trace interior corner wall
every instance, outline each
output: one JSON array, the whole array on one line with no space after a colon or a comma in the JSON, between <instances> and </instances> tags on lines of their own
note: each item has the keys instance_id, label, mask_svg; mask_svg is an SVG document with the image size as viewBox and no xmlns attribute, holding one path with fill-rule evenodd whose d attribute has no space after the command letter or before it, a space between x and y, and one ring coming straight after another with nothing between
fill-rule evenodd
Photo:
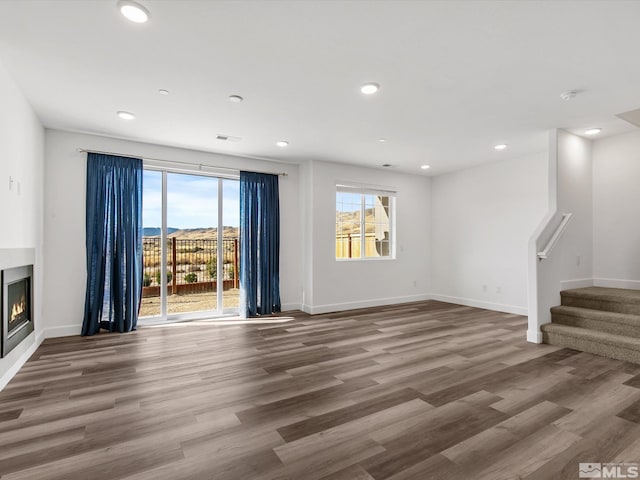
<instances>
[{"instance_id":1,"label":"interior corner wall","mask_svg":"<svg viewBox=\"0 0 640 480\"><path fill-rule=\"evenodd\" d=\"M123 140L107 137L51 130L46 130L45 151L46 163L44 229L46 241L45 252L44 306L48 319L48 328L53 336L76 335L80 333L83 316L86 276L85 235L86 154L77 152L78 148L115 152L135 156L171 160L196 164L273 172L287 172L288 176L280 178L281 248L280 274L282 307L287 310L299 309L301 305L301 272L302 252L300 237L299 171L297 165L271 162Z\"/></svg>"},{"instance_id":2,"label":"interior corner wall","mask_svg":"<svg viewBox=\"0 0 640 480\"><path fill-rule=\"evenodd\" d=\"M310 218L309 235L311 242L309 252L310 279L305 284L305 301L304 310L310 313L321 313L427 299L430 288L429 280L430 260L430 178L420 175L412 175L355 166L318 161L312 161L308 168L309 185L306 217ZM397 192L396 203L396 259L335 260L335 229L336 183L347 183L383 187Z\"/></svg>"},{"instance_id":3,"label":"interior corner wall","mask_svg":"<svg viewBox=\"0 0 640 480\"><path fill-rule=\"evenodd\" d=\"M538 229L531 240L528 258L531 266L529 288L529 295L536 303L535 307L530 309L527 337L530 342L542 343L540 326L550 321L550 308L560 303L560 291L565 288L576 288L593 284L593 188L592 141L560 129L550 132L550 165L555 166L549 170L550 185L555 187L555 205L551 205L544 222ZM543 250L552 237L565 213L572 213L573 217L548 257L540 261L537 257L537 253ZM554 198L554 192L550 192L550 198Z\"/></svg>"},{"instance_id":4,"label":"interior corner wall","mask_svg":"<svg viewBox=\"0 0 640 480\"><path fill-rule=\"evenodd\" d=\"M557 192L558 212L562 214L568 212L573 213L573 218L557 247L556 257L560 260L561 282L579 281L593 278L593 180L592 157L592 141L559 129L558 134L558 156L557 165L558 171Z\"/></svg>"},{"instance_id":5,"label":"interior corner wall","mask_svg":"<svg viewBox=\"0 0 640 480\"><path fill-rule=\"evenodd\" d=\"M0 154L0 245L0 270L34 262L34 323L35 331L15 348L4 358L0 359L0 390L36 348L43 336L44 324L42 305L43 279L42 242L43 160L44 130L28 102L2 65L0 65Z\"/></svg>"},{"instance_id":6,"label":"interior corner wall","mask_svg":"<svg viewBox=\"0 0 640 480\"><path fill-rule=\"evenodd\" d=\"M640 216L640 129L629 133L593 141L593 215L594 281L596 285L619 288L631 288L640 289Z\"/></svg>"},{"instance_id":7,"label":"interior corner wall","mask_svg":"<svg viewBox=\"0 0 640 480\"><path fill-rule=\"evenodd\" d=\"M301 309L309 312L309 306L313 305L313 248L314 244L313 229L313 205L312 201L313 177L313 162L308 161L300 164L300 176L299 197L302 232L301 231L302 251L302 261L300 265L301 281Z\"/></svg>"},{"instance_id":8,"label":"interior corner wall","mask_svg":"<svg viewBox=\"0 0 640 480\"><path fill-rule=\"evenodd\" d=\"M546 152L518 159L497 162L434 177L432 183L432 299L518 314L527 314L527 245L531 233L540 222L548 208L548 188L547 184L548 156Z\"/></svg>"}]
</instances>

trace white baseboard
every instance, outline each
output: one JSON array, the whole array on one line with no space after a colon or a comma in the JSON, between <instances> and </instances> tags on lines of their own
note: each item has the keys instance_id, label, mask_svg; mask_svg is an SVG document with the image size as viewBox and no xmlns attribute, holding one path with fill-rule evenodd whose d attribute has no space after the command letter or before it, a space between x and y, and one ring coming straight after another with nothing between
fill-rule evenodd
<instances>
[{"instance_id":1,"label":"white baseboard","mask_svg":"<svg viewBox=\"0 0 640 480\"><path fill-rule=\"evenodd\" d=\"M53 338L63 337L70 336L77 336L81 335L81 325L76 324L74 325L66 325L55 327L49 327L44 330L44 339Z\"/></svg>"},{"instance_id":2,"label":"white baseboard","mask_svg":"<svg viewBox=\"0 0 640 480\"><path fill-rule=\"evenodd\" d=\"M12 366L0 378L0 391L2 391L9 382L17 373L20 369L28 360L42 343L45 339L52 338L80 335L81 331L81 327L78 325L66 325L64 326L47 328L38 333L35 340L29 348L15 360Z\"/></svg>"},{"instance_id":3,"label":"white baseboard","mask_svg":"<svg viewBox=\"0 0 640 480\"><path fill-rule=\"evenodd\" d=\"M314 315L341 311L389 305L406 303L429 300L430 296L427 294L421 294L419 295L414 295L398 297L379 298L375 299L360 301L320 305L302 305L302 310L307 313Z\"/></svg>"},{"instance_id":4,"label":"white baseboard","mask_svg":"<svg viewBox=\"0 0 640 480\"><path fill-rule=\"evenodd\" d=\"M526 340L531 343L541 344L543 341L542 333L538 331L535 331L527 330Z\"/></svg>"},{"instance_id":5,"label":"white baseboard","mask_svg":"<svg viewBox=\"0 0 640 480\"><path fill-rule=\"evenodd\" d=\"M488 302L472 299L436 294L430 294L430 299L467 306L509 313L527 316L528 314L528 308L519 306L495 303Z\"/></svg>"},{"instance_id":6,"label":"white baseboard","mask_svg":"<svg viewBox=\"0 0 640 480\"><path fill-rule=\"evenodd\" d=\"M287 304L282 304L281 307L281 311L284 312L292 311L297 310L301 310L303 306L299 303L289 303Z\"/></svg>"},{"instance_id":7,"label":"white baseboard","mask_svg":"<svg viewBox=\"0 0 640 480\"><path fill-rule=\"evenodd\" d=\"M607 278L586 278L582 279L567 280L559 282L561 290L590 287L591 286L596 286L610 288L636 289L640 290L640 280L615 279Z\"/></svg>"},{"instance_id":8,"label":"white baseboard","mask_svg":"<svg viewBox=\"0 0 640 480\"><path fill-rule=\"evenodd\" d=\"M607 279L609 278L593 278L593 285L596 286L611 288L636 289L640 289L640 280Z\"/></svg>"},{"instance_id":9,"label":"white baseboard","mask_svg":"<svg viewBox=\"0 0 640 480\"><path fill-rule=\"evenodd\" d=\"M1 392L4 388L33 354L44 340L45 338L44 332L40 332L35 338L31 346L16 359L13 364L0 378L0 390Z\"/></svg>"},{"instance_id":10,"label":"white baseboard","mask_svg":"<svg viewBox=\"0 0 640 480\"><path fill-rule=\"evenodd\" d=\"M594 286L594 278L584 278L582 279L565 280L560 282L560 286L561 290L565 290L572 289L589 287Z\"/></svg>"}]
</instances>

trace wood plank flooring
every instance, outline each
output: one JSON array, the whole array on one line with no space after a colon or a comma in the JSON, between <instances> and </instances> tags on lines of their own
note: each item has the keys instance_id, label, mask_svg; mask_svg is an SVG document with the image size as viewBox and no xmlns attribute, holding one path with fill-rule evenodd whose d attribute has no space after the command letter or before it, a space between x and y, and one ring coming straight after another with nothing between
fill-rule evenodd
<instances>
[{"instance_id":1,"label":"wood plank flooring","mask_svg":"<svg viewBox=\"0 0 640 480\"><path fill-rule=\"evenodd\" d=\"M525 343L526 318L519 316L432 301L314 316L294 312L290 317L266 318L267 323L241 324L204 321L143 328L129 335L103 334L90 338L71 337L46 341L0 395L0 479L5 480L276 480L573 479L578 478L578 462L640 462L640 366L562 348Z\"/></svg>"}]
</instances>

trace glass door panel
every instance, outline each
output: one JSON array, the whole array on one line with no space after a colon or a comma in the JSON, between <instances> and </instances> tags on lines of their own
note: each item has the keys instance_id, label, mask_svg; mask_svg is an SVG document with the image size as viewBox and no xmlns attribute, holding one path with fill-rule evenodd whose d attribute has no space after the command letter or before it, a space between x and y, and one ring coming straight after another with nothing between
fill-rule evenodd
<instances>
[{"instance_id":1,"label":"glass door panel","mask_svg":"<svg viewBox=\"0 0 640 480\"><path fill-rule=\"evenodd\" d=\"M195 312L214 311L218 309L217 295L218 239L218 179L212 177L174 173L167 173L167 199L166 203L167 219L167 253L166 257L167 293L167 315L181 314Z\"/></svg>"},{"instance_id":2,"label":"glass door panel","mask_svg":"<svg viewBox=\"0 0 640 480\"><path fill-rule=\"evenodd\" d=\"M239 305L239 260L240 256L239 247L239 181L230 179L222 179L222 217L223 229L222 252L223 287L222 296L222 304L225 311L229 309L237 309Z\"/></svg>"},{"instance_id":3,"label":"glass door panel","mask_svg":"<svg viewBox=\"0 0 640 480\"><path fill-rule=\"evenodd\" d=\"M143 285L140 317L149 317L160 316L162 312L161 307L162 303L160 275L161 267L162 215L162 172L149 170L144 170L143 175Z\"/></svg>"}]
</instances>

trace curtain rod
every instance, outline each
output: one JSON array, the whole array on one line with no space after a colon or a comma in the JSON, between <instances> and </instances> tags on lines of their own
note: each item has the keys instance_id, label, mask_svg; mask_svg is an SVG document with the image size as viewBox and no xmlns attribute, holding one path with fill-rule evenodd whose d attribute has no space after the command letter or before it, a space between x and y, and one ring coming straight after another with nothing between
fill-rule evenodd
<instances>
[{"instance_id":1,"label":"curtain rod","mask_svg":"<svg viewBox=\"0 0 640 480\"><path fill-rule=\"evenodd\" d=\"M237 172L241 169L228 167L216 166L179 161L175 161L156 158L137 155L124 154L120 153L101 151L90 149L79 148L76 150L80 153L93 153L128 157L133 158L139 158L159 162L192 166L197 166L201 171L203 167L206 168L228 170ZM254 173L259 173L276 175L281 176L288 176L288 173L284 172L279 172L277 173L251 170L242 170Z\"/></svg>"}]
</instances>

